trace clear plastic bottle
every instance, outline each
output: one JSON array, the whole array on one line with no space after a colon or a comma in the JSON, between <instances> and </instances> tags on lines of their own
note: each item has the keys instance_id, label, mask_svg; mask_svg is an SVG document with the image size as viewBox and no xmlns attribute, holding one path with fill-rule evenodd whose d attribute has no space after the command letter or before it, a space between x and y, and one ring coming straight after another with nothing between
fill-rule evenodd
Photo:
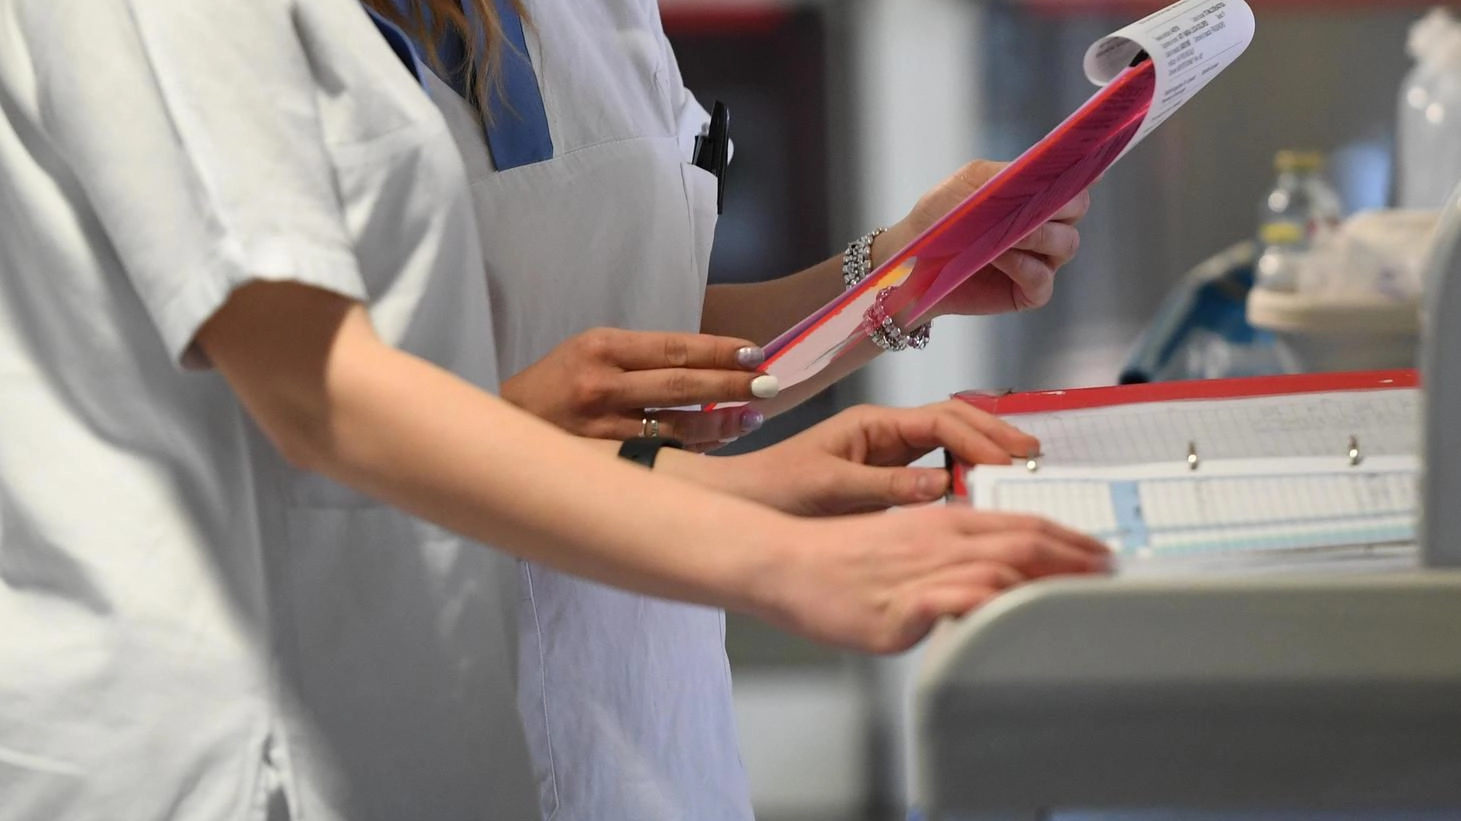
<instances>
[{"instance_id":1,"label":"clear plastic bottle","mask_svg":"<svg viewBox=\"0 0 1461 821\"><path fill-rule=\"evenodd\" d=\"M1294 291L1297 286L1296 270L1301 257L1308 252L1316 238L1337 227L1341 216L1340 197L1323 177L1324 159L1322 153L1310 151L1280 151L1275 158L1276 181L1260 208L1259 237L1262 253L1257 264L1256 286L1274 291Z\"/></svg>"},{"instance_id":2,"label":"clear plastic bottle","mask_svg":"<svg viewBox=\"0 0 1461 821\"><path fill-rule=\"evenodd\" d=\"M1416 63L1403 82L1400 94L1397 124L1397 206L1409 209L1440 209L1461 177L1461 24L1445 8L1437 7L1411 27L1406 49Z\"/></svg>"}]
</instances>

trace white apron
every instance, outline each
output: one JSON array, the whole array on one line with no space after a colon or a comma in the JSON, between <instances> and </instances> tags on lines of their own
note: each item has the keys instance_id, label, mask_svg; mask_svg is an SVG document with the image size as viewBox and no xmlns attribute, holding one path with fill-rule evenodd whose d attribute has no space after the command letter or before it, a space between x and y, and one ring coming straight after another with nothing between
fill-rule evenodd
<instances>
[{"instance_id":1,"label":"white apron","mask_svg":"<svg viewBox=\"0 0 1461 821\"><path fill-rule=\"evenodd\" d=\"M555 147L553 160L495 172L475 112L442 84L433 90L465 158L479 219L501 372L505 377L538 360L566 338L594 326L685 331L698 330L716 214L715 176L689 164L693 141L707 115L685 92L652 0L529 0L529 52L535 64ZM519 699L541 795L544 818L565 821L627 821L749 819L749 794L737 747L722 612L625 593L524 562L521 568Z\"/></svg>"}]
</instances>

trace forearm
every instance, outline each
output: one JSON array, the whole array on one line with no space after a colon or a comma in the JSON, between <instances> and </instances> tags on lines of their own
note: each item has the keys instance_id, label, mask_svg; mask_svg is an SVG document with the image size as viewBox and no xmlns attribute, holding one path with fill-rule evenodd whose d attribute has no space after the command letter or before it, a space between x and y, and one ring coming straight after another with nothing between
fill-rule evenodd
<instances>
[{"instance_id":1,"label":"forearm","mask_svg":"<svg viewBox=\"0 0 1461 821\"><path fill-rule=\"evenodd\" d=\"M741 337L763 345L841 293L843 289L839 256L792 275L759 283L710 286L706 293L701 328L702 333Z\"/></svg>"},{"instance_id":2,"label":"forearm","mask_svg":"<svg viewBox=\"0 0 1461 821\"><path fill-rule=\"evenodd\" d=\"M841 294L846 288L842 271L844 255L840 254L800 272L780 279L753 284L713 286L707 290L702 320L702 332L738 335L765 344ZM859 369L882 352L868 340L864 339L809 381L783 390L774 400L754 403L768 416L773 416L798 405ZM873 241L871 270L879 267L916 235L904 221L894 225Z\"/></svg>"},{"instance_id":3,"label":"forearm","mask_svg":"<svg viewBox=\"0 0 1461 821\"><path fill-rule=\"evenodd\" d=\"M842 272L843 254L838 254L798 273L758 283L712 286L706 290L701 328L703 333L742 337L763 345L845 291ZM875 239L872 245L872 268L876 269L916 236L916 229L901 220ZM857 366L873 358L868 354Z\"/></svg>"},{"instance_id":4,"label":"forearm","mask_svg":"<svg viewBox=\"0 0 1461 821\"><path fill-rule=\"evenodd\" d=\"M658 475L605 455L419 361L392 352L376 364L356 370L332 420L339 446L324 465L336 478L461 533L568 572L644 593L742 610L755 610L752 588L771 553L755 550L757 531L769 532L774 525L771 512ZM732 533L751 550L716 543Z\"/></svg>"},{"instance_id":5,"label":"forearm","mask_svg":"<svg viewBox=\"0 0 1461 821\"><path fill-rule=\"evenodd\" d=\"M756 587L774 574L764 572L779 561L777 551L794 523L774 511L650 472L600 452L442 370L377 341L358 307L342 326L325 357L298 369L269 355L215 360L263 427L290 460L466 536L568 572L643 593L753 612L765 612Z\"/></svg>"},{"instance_id":6,"label":"forearm","mask_svg":"<svg viewBox=\"0 0 1461 821\"><path fill-rule=\"evenodd\" d=\"M844 286L841 271L841 255L796 274L762 283L712 286L707 292L701 329L705 333L737 335L763 345L843 292ZM785 389L774 400L757 402L755 406L768 416L773 416L795 407L859 368L875 357L880 351L865 340L808 382Z\"/></svg>"}]
</instances>

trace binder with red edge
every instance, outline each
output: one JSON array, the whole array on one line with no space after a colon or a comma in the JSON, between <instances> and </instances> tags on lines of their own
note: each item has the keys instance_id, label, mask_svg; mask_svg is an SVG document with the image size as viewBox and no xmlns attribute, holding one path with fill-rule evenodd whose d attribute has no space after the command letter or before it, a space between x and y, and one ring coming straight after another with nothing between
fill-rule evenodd
<instances>
[{"instance_id":1,"label":"binder with red edge","mask_svg":"<svg viewBox=\"0 0 1461 821\"><path fill-rule=\"evenodd\" d=\"M1163 402L1234 399L1316 393L1415 388L1421 383L1416 369L1381 370L1197 380L1017 393L962 392L954 396L977 408L1001 417L1009 417L1016 426L1020 415L1101 408ZM970 466L950 456L948 462L952 476L951 493L956 496L967 496L966 474Z\"/></svg>"}]
</instances>

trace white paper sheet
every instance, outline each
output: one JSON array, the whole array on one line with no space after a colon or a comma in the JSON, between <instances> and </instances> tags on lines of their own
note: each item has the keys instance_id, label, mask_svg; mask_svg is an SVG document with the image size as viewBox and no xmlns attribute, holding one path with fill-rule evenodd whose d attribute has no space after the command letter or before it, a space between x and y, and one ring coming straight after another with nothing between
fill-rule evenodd
<instances>
[{"instance_id":1,"label":"white paper sheet","mask_svg":"<svg viewBox=\"0 0 1461 821\"><path fill-rule=\"evenodd\" d=\"M1251 8L1242 0L1183 0L1165 8L1095 43L1087 52L1084 63L1086 76L1096 85L1105 85L1125 69L1139 52L1145 51L1155 63L1157 74L1155 96L1150 113L1122 156L1159 126L1238 57L1250 43L1255 33L1255 19Z\"/></svg>"}]
</instances>

